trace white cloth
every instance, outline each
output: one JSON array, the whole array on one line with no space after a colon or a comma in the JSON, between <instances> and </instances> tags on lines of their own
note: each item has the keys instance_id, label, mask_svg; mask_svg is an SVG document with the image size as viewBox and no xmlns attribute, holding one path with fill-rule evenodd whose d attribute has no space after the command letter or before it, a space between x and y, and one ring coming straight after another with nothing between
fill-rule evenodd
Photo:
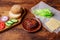
<instances>
[{"instance_id":1,"label":"white cloth","mask_svg":"<svg viewBox=\"0 0 60 40\"><path fill-rule=\"evenodd\" d=\"M30 11L34 14L34 12L33 11L37 9L40 9L49 8L52 13L55 15L52 17L60 21L60 11L57 10L45 3L41 1L41 2L36 5L33 7L32 7ZM45 24L49 19L50 18L46 18L40 17L36 15L34 15L40 19L46 29L51 32L46 26ZM60 30L60 28L59 28L53 32L58 33Z\"/></svg>"}]
</instances>

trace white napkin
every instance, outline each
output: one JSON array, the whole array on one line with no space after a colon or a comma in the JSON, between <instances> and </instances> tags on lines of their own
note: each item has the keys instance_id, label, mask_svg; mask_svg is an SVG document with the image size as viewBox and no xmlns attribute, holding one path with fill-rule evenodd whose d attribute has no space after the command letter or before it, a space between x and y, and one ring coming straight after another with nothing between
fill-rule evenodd
<instances>
[{"instance_id":1,"label":"white napkin","mask_svg":"<svg viewBox=\"0 0 60 40\"><path fill-rule=\"evenodd\" d=\"M37 9L42 9L49 8L50 10L54 15L52 18L54 18L60 21L60 11L59 11L45 3L41 1L41 2L36 5L33 7L32 7L30 11L34 14L34 12L33 11ZM51 18L46 18L40 17L36 15L35 16L40 19L43 24L43 25L47 30L51 32L52 31L47 28L49 27L46 27L45 23ZM60 30L60 28L59 28L54 31L56 33L58 33Z\"/></svg>"}]
</instances>

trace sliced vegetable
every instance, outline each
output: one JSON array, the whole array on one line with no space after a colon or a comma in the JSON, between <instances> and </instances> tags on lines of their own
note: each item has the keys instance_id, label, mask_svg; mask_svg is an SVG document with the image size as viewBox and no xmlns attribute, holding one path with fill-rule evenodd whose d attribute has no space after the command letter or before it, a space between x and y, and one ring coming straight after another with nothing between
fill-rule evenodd
<instances>
[{"instance_id":1,"label":"sliced vegetable","mask_svg":"<svg viewBox=\"0 0 60 40\"><path fill-rule=\"evenodd\" d=\"M6 22L9 24L13 24L15 22L10 21Z\"/></svg>"},{"instance_id":2,"label":"sliced vegetable","mask_svg":"<svg viewBox=\"0 0 60 40\"><path fill-rule=\"evenodd\" d=\"M18 22L18 20L14 19L10 20L15 23L16 22Z\"/></svg>"},{"instance_id":3,"label":"sliced vegetable","mask_svg":"<svg viewBox=\"0 0 60 40\"><path fill-rule=\"evenodd\" d=\"M5 23L7 26L11 26L11 24Z\"/></svg>"},{"instance_id":4,"label":"sliced vegetable","mask_svg":"<svg viewBox=\"0 0 60 40\"><path fill-rule=\"evenodd\" d=\"M7 16L2 16L1 19L1 21L5 22L10 18Z\"/></svg>"},{"instance_id":5,"label":"sliced vegetable","mask_svg":"<svg viewBox=\"0 0 60 40\"><path fill-rule=\"evenodd\" d=\"M12 19L10 20L5 23L7 27L8 26L11 26L15 23L19 21L15 19Z\"/></svg>"},{"instance_id":6,"label":"sliced vegetable","mask_svg":"<svg viewBox=\"0 0 60 40\"><path fill-rule=\"evenodd\" d=\"M5 28L5 23L4 22L0 22L0 30L1 30Z\"/></svg>"}]
</instances>

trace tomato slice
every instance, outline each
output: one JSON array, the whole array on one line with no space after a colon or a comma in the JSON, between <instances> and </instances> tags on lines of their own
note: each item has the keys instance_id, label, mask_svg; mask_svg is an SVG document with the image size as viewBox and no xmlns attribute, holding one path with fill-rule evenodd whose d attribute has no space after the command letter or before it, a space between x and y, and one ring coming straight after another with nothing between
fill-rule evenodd
<instances>
[{"instance_id":1,"label":"tomato slice","mask_svg":"<svg viewBox=\"0 0 60 40\"><path fill-rule=\"evenodd\" d=\"M4 29L5 27L5 23L0 21L0 30Z\"/></svg>"}]
</instances>

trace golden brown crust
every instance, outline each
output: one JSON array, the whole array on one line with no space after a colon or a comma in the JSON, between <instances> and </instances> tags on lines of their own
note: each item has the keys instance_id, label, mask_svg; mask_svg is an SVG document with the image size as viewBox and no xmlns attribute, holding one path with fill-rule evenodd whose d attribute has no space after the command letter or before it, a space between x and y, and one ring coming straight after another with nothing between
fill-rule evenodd
<instances>
[{"instance_id":1,"label":"golden brown crust","mask_svg":"<svg viewBox=\"0 0 60 40\"><path fill-rule=\"evenodd\" d=\"M23 13L22 12L23 8L19 5L13 5L10 11L14 13L15 14Z\"/></svg>"},{"instance_id":2,"label":"golden brown crust","mask_svg":"<svg viewBox=\"0 0 60 40\"><path fill-rule=\"evenodd\" d=\"M22 13L23 15L24 8L19 5L13 5L9 13L9 16L12 18L17 18L21 17Z\"/></svg>"},{"instance_id":3,"label":"golden brown crust","mask_svg":"<svg viewBox=\"0 0 60 40\"><path fill-rule=\"evenodd\" d=\"M19 18L21 16L21 12L20 14L13 14L10 10L9 15L9 17L12 18Z\"/></svg>"}]
</instances>

